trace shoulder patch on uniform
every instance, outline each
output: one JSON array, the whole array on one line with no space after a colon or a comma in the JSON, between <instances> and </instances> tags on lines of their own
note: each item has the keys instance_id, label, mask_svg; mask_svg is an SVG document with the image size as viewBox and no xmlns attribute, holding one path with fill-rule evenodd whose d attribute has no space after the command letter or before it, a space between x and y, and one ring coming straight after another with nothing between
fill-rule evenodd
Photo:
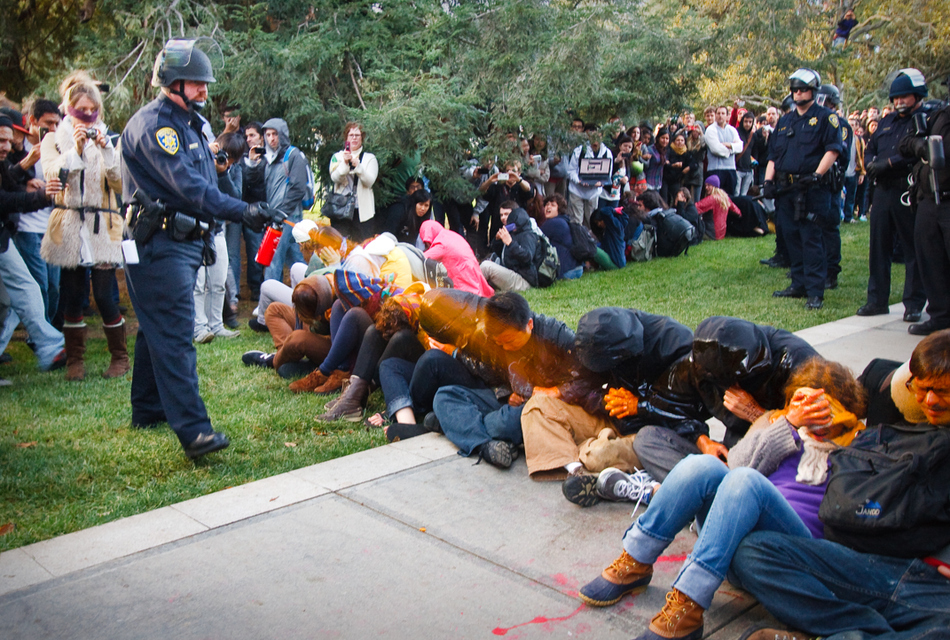
<instances>
[{"instance_id":1,"label":"shoulder patch on uniform","mask_svg":"<svg viewBox=\"0 0 950 640\"><path fill-rule=\"evenodd\" d=\"M829 122L834 128L838 128L839 124L838 116L833 113L829 115Z\"/></svg>"},{"instance_id":2,"label":"shoulder patch on uniform","mask_svg":"<svg viewBox=\"0 0 950 640\"><path fill-rule=\"evenodd\" d=\"M156 132L156 138L161 148L171 155L175 155L178 151L180 147L180 144L177 132L172 127L163 127Z\"/></svg>"},{"instance_id":3,"label":"shoulder patch on uniform","mask_svg":"<svg viewBox=\"0 0 950 640\"><path fill-rule=\"evenodd\" d=\"M848 138L848 133L847 129L843 128L841 128L841 134L842 140L843 142L847 142Z\"/></svg>"},{"instance_id":4,"label":"shoulder patch on uniform","mask_svg":"<svg viewBox=\"0 0 950 640\"><path fill-rule=\"evenodd\" d=\"M816 125L818 121L817 117L813 117L808 120L808 125L810 126L814 126Z\"/></svg>"}]
</instances>

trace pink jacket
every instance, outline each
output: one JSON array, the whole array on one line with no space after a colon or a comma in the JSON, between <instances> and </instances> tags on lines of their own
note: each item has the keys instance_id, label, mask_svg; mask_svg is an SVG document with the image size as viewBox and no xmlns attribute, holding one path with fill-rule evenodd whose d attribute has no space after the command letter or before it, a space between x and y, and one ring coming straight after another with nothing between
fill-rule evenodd
<instances>
[{"instance_id":1,"label":"pink jacket","mask_svg":"<svg viewBox=\"0 0 950 640\"><path fill-rule=\"evenodd\" d=\"M480 270L479 264L470 246L462 236L441 226L437 221L427 220L420 227L419 237L429 247L423 254L428 258L440 261L446 268L454 283L455 288L489 298L495 292L485 279Z\"/></svg>"},{"instance_id":2,"label":"pink jacket","mask_svg":"<svg viewBox=\"0 0 950 640\"><path fill-rule=\"evenodd\" d=\"M728 209L723 208L722 204L713 195L709 195L696 203L696 209L700 215L712 211L715 239L720 240L724 238L726 234L728 213L733 213L741 217L741 212L735 204L726 196L725 200L728 202Z\"/></svg>"}]
</instances>

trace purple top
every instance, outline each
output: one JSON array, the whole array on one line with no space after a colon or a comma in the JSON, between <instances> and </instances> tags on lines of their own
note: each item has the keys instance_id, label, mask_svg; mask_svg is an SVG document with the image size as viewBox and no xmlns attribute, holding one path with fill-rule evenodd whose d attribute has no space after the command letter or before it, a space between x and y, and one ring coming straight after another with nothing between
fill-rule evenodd
<instances>
[{"instance_id":1,"label":"purple top","mask_svg":"<svg viewBox=\"0 0 950 640\"><path fill-rule=\"evenodd\" d=\"M819 508L827 486L827 481L817 486L803 484L796 481L797 469L803 454L803 449L786 458L768 478L776 487L810 531L814 539L823 539L823 524L818 517ZM800 436L793 432L796 441L800 443Z\"/></svg>"}]
</instances>

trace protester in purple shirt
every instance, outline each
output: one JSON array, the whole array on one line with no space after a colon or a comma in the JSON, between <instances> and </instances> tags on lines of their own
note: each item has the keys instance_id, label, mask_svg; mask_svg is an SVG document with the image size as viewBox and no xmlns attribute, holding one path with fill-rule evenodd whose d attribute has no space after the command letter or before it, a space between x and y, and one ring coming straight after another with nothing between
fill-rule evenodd
<instances>
[{"instance_id":1,"label":"protester in purple shirt","mask_svg":"<svg viewBox=\"0 0 950 640\"><path fill-rule=\"evenodd\" d=\"M695 517L700 526L700 536L666 597L666 604L638 640L680 639L697 640L703 635L703 612L710 607L713 596L725 577L739 542L751 531L768 530L806 538L822 538L823 530L817 515L827 482L829 452L840 446L846 446L863 425L858 420L866 411L866 393L845 366L814 357L797 370L787 385L785 409L765 414L754 423L746 436L729 451L729 466L713 455L691 455L679 462L648 501L648 509L624 534L622 555L596 579L580 589L580 599L593 606L607 606L620 600L624 595L645 588L652 578L652 565L675 537Z\"/></svg>"}]
</instances>

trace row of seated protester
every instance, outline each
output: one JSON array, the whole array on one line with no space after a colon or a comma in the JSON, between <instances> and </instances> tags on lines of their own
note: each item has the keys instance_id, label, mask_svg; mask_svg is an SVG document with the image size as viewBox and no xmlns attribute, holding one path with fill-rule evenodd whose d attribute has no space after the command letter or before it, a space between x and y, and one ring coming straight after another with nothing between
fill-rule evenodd
<instances>
[{"instance_id":1,"label":"row of seated protester","mask_svg":"<svg viewBox=\"0 0 950 640\"><path fill-rule=\"evenodd\" d=\"M849 602L850 592L828 593L821 608L804 617L798 608L807 598L796 580L827 590L841 577L823 575L821 568L786 562L783 576L766 577L787 548L804 557L820 557L834 540L843 562L873 564L877 555L933 559L935 568L950 561L950 390L950 330L935 333L921 342L908 363L874 360L858 379L844 366L821 357L806 341L784 330L731 317L709 317L692 330L669 317L618 307L595 308L580 318L576 331L554 318L532 312L524 298L510 291L487 296L473 257L468 258L467 289L433 285L450 283L423 252L381 236L346 253L319 251L328 266L303 275L286 302L272 301L263 313L277 351L245 353L245 364L273 368L286 377L304 375L303 358L316 369L290 384L291 392L340 393L316 419L360 421L370 392L381 387L387 410L366 420L367 427L383 427L390 442L433 432L444 434L460 451L505 470L524 452L529 476L536 481L560 481L565 499L584 508L605 500L630 501L647 508L623 536L621 556L579 592L579 597L591 606L609 606L649 585L655 562L678 533L696 519L701 534L657 615L640 639L703 637L703 614L726 575L735 576L783 622L820 634L855 628L854 607L874 608L876 604ZM913 629L932 628L935 608L924 605ZM726 428L721 443L710 438L709 418L717 418ZM893 508L877 527L879 489ZM950 568L942 575L942 593L949 593ZM743 636L760 640L774 637L763 631ZM372 264L371 275L347 269ZM453 266L447 278L462 274Z\"/></svg>"}]
</instances>

